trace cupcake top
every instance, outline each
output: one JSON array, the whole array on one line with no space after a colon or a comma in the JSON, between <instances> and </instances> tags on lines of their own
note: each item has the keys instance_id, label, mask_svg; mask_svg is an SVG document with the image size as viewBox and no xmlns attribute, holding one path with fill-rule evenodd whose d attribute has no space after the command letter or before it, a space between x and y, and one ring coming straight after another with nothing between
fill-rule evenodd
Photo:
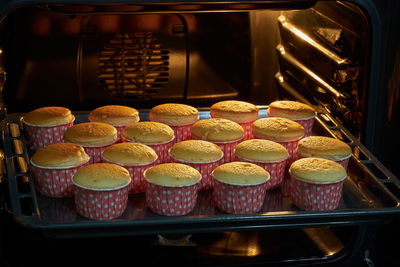
<instances>
[{"instance_id":1,"label":"cupcake top","mask_svg":"<svg viewBox=\"0 0 400 267\"><path fill-rule=\"evenodd\" d=\"M179 160L186 162L197 163L213 162L218 160L223 157L223 153L219 146L213 143L207 141L199 140L187 140L176 143L172 146L169 151L170 154L174 159Z\"/></svg>"},{"instance_id":2,"label":"cupcake top","mask_svg":"<svg viewBox=\"0 0 400 267\"><path fill-rule=\"evenodd\" d=\"M179 163L164 163L148 168L144 173L145 178L151 182L159 185L166 186L186 186L195 184L201 180L201 176L200 172L191 166Z\"/></svg>"},{"instance_id":3,"label":"cupcake top","mask_svg":"<svg viewBox=\"0 0 400 267\"><path fill-rule=\"evenodd\" d=\"M344 159L348 157L353 153L349 145L337 139L329 137L323 136L309 136L299 141L297 148L297 153L304 157L320 157L336 161L336 160L340 160Z\"/></svg>"},{"instance_id":4,"label":"cupcake top","mask_svg":"<svg viewBox=\"0 0 400 267\"><path fill-rule=\"evenodd\" d=\"M34 165L41 167L54 168L62 168L79 166L79 165L87 163L89 161L89 157L86 153L83 147L77 144L71 143L56 143L43 147L33 154L31 161Z\"/></svg>"},{"instance_id":5,"label":"cupcake top","mask_svg":"<svg viewBox=\"0 0 400 267\"><path fill-rule=\"evenodd\" d=\"M155 121L159 122L164 123L171 126L181 126L193 124L195 122L199 119L199 113L197 109L191 106L185 104L173 103L162 104L154 107L150 110L149 117L150 121Z\"/></svg>"},{"instance_id":6,"label":"cupcake top","mask_svg":"<svg viewBox=\"0 0 400 267\"><path fill-rule=\"evenodd\" d=\"M296 122L292 120L286 118L276 117L269 117L267 118L263 118L256 121L252 124L252 132L254 137L257 138L265 139L279 142L283 142L294 141L299 139L304 136L305 131L303 126Z\"/></svg>"},{"instance_id":7,"label":"cupcake top","mask_svg":"<svg viewBox=\"0 0 400 267\"><path fill-rule=\"evenodd\" d=\"M254 121L259 118L259 109L254 104L242 101L232 100L228 100L226 101L221 101L214 104L210 107L210 114L212 118L221 118L228 119L234 121L238 123L245 123Z\"/></svg>"},{"instance_id":8,"label":"cupcake top","mask_svg":"<svg viewBox=\"0 0 400 267\"><path fill-rule=\"evenodd\" d=\"M251 140L246 140L238 144L235 148L234 153L238 156L245 159L264 162L272 162L285 160L290 156L286 148L282 145L276 142L268 140L262 139L249 139Z\"/></svg>"},{"instance_id":9,"label":"cupcake top","mask_svg":"<svg viewBox=\"0 0 400 267\"><path fill-rule=\"evenodd\" d=\"M119 105L107 105L105 106L99 107L95 109L90 112L88 117L90 121L101 122L107 123L116 126L123 126L140 121L138 110L130 107Z\"/></svg>"},{"instance_id":10,"label":"cupcake top","mask_svg":"<svg viewBox=\"0 0 400 267\"><path fill-rule=\"evenodd\" d=\"M155 151L150 147L146 145L138 143L125 142L121 143L114 144L108 147L103 151L102 155L103 159L104 159L113 163L125 165L142 165L149 164L155 161L158 157Z\"/></svg>"},{"instance_id":11,"label":"cupcake top","mask_svg":"<svg viewBox=\"0 0 400 267\"><path fill-rule=\"evenodd\" d=\"M275 101L271 103L270 103L269 107L267 111L268 115L272 117L282 117L290 119L307 119L312 117L316 115L316 110L312 107L306 104L300 102L294 101L284 100L280 100L282 101Z\"/></svg>"},{"instance_id":12,"label":"cupcake top","mask_svg":"<svg viewBox=\"0 0 400 267\"><path fill-rule=\"evenodd\" d=\"M163 143L171 141L174 137L174 132L172 128L164 123L156 122L142 121L144 122L139 122L131 124L125 127L122 133L122 136L129 141L133 142L137 142L147 144L152 144Z\"/></svg>"},{"instance_id":13,"label":"cupcake top","mask_svg":"<svg viewBox=\"0 0 400 267\"><path fill-rule=\"evenodd\" d=\"M36 126L54 126L66 124L74 121L75 117L71 113L69 109L63 107L53 106L44 107L33 110L24 115L23 120L25 123Z\"/></svg>"},{"instance_id":14,"label":"cupcake top","mask_svg":"<svg viewBox=\"0 0 400 267\"><path fill-rule=\"evenodd\" d=\"M263 183L270 179L270 174L263 168L255 164L246 162L242 162L234 161L236 162L231 162L223 164L215 168L212 174L215 179L219 181L232 184L249 185L254 185Z\"/></svg>"},{"instance_id":15,"label":"cupcake top","mask_svg":"<svg viewBox=\"0 0 400 267\"><path fill-rule=\"evenodd\" d=\"M83 123L77 124L67 129L64 135L64 141L69 142L76 143L88 147L93 147L104 146L109 145L113 143L117 140L117 131L115 127L109 124L97 122L87 122Z\"/></svg>"},{"instance_id":16,"label":"cupcake top","mask_svg":"<svg viewBox=\"0 0 400 267\"><path fill-rule=\"evenodd\" d=\"M345 170L343 166L333 161L327 159L321 158L302 158L292 163L289 169L289 173L294 176L300 179L308 181L323 183L336 182L345 179L347 175Z\"/></svg>"},{"instance_id":17,"label":"cupcake top","mask_svg":"<svg viewBox=\"0 0 400 267\"><path fill-rule=\"evenodd\" d=\"M130 175L128 170L123 167L116 164L106 163L95 163L83 167L78 170L73 177L72 180L75 185L81 187L88 189L97 190L112 190L116 189L121 188L128 185L131 180Z\"/></svg>"},{"instance_id":18,"label":"cupcake top","mask_svg":"<svg viewBox=\"0 0 400 267\"><path fill-rule=\"evenodd\" d=\"M244 135L244 131L242 126L235 122L227 119L219 118L213 118L209 119L200 120L193 125L191 130L191 134L194 139L199 139L214 142L220 142L240 140Z\"/></svg>"}]
</instances>

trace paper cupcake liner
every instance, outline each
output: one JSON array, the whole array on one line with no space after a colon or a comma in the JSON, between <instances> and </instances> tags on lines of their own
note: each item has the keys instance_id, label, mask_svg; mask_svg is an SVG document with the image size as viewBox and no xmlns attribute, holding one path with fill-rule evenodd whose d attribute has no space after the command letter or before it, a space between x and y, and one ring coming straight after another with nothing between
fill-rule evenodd
<instances>
[{"instance_id":1,"label":"paper cupcake liner","mask_svg":"<svg viewBox=\"0 0 400 267\"><path fill-rule=\"evenodd\" d=\"M31 168L33 177L35 182L34 183L36 188L42 195L53 198L57 198L72 197L74 188L72 183L72 179L74 175L79 169L88 164L88 163L83 164L75 167L67 168L55 168L51 169L47 168L42 168L38 166L31 163Z\"/></svg>"},{"instance_id":2,"label":"paper cupcake liner","mask_svg":"<svg viewBox=\"0 0 400 267\"><path fill-rule=\"evenodd\" d=\"M29 148L34 152L38 151L41 148L53 144L63 142L63 138L65 131L73 125L73 121L70 122L66 124L55 126L47 126L49 127L41 126L34 126L27 123L23 122L26 141Z\"/></svg>"},{"instance_id":3,"label":"paper cupcake liner","mask_svg":"<svg viewBox=\"0 0 400 267\"><path fill-rule=\"evenodd\" d=\"M235 160L235 156L234 152L236 145L242 142L243 138L241 138L241 139L233 141L227 142L212 142L215 144L219 146L223 152L224 154L221 164L231 162Z\"/></svg>"},{"instance_id":4,"label":"paper cupcake liner","mask_svg":"<svg viewBox=\"0 0 400 267\"><path fill-rule=\"evenodd\" d=\"M87 147L83 146L84 149L86 153L90 156L90 160L89 162L90 164L102 162L103 161L102 154L104 150L108 147L112 145L112 144L108 145L99 147ZM112 143L114 144L116 143Z\"/></svg>"},{"instance_id":5,"label":"paper cupcake liner","mask_svg":"<svg viewBox=\"0 0 400 267\"><path fill-rule=\"evenodd\" d=\"M156 161L156 164L167 163L170 161L170 156L169 158L168 150L170 149L174 142L174 139L171 140L166 142L156 144L152 143L151 144L147 143L142 143L152 148L156 153L158 157ZM122 142L135 142L130 140L129 140L122 136Z\"/></svg>"},{"instance_id":6,"label":"paper cupcake liner","mask_svg":"<svg viewBox=\"0 0 400 267\"><path fill-rule=\"evenodd\" d=\"M300 138L300 139L292 141L284 142L278 141L276 142L284 146L287 150L289 154L289 157L286 162L286 166L289 167L292 163L298 159L298 156L296 152L297 147L298 143L303 137Z\"/></svg>"},{"instance_id":7,"label":"paper cupcake liner","mask_svg":"<svg viewBox=\"0 0 400 267\"><path fill-rule=\"evenodd\" d=\"M104 191L87 189L74 185L75 205L78 213L82 216L89 219L94 220L111 220L118 217L122 215L126 208L128 199L128 186L123 187L115 190L110 190Z\"/></svg>"},{"instance_id":8,"label":"paper cupcake liner","mask_svg":"<svg viewBox=\"0 0 400 267\"><path fill-rule=\"evenodd\" d=\"M190 140L191 138L191 129L193 125L194 124L189 124L191 125L175 126L170 126L173 130L175 135L175 139L173 140L173 144L186 140Z\"/></svg>"},{"instance_id":9,"label":"paper cupcake liner","mask_svg":"<svg viewBox=\"0 0 400 267\"><path fill-rule=\"evenodd\" d=\"M145 197L146 203L149 209L153 212L160 215L169 216L180 216L185 215L191 212L195 207L198 195L198 183L187 186L173 187L168 186L164 186L152 183L146 180L145 185Z\"/></svg>"},{"instance_id":10,"label":"paper cupcake liner","mask_svg":"<svg viewBox=\"0 0 400 267\"><path fill-rule=\"evenodd\" d=\"M292 200L294 205L300 209L308 211L312 211L333 210L337 208L340 202L344 180L332 183L314 183L298 179L292 175L290 177L290 196Z\"/></svg>"},{"instance_id":11,"label":"paper cupcake liner","mask_svg":"<svg viewBox=\"0 0 400 267\"><path fill-rule=\"evenodd\" d=\"M143 174L145 170L152 166L156 165L156 161L150 163L139 165L126 165L106 160L106 159L102 158L103 163L104 162L117 164L125 168L129 171L131 177L131 181L128 187L128 194L136 194L140 193L145 192L145 181L144 176Z\"/></svg>"},{"instance_id":12,"label":"paper cupcake liner","mask_svg":"<svg viewBox=\"0 0 400 267\"><path fill-rule=\"evenodd\" d=\"M312 130L315 118L315 114L313 117L305 119L294 119L292 120L298 123L304 127L305 132L304 137L306 137L311 136L312 132Z\"/></svg>"},{"instance_id":13,"label":"paper cupcake liner","mask_svg":"<svg viewBox=\"0 0 400 267\"><path fill-rule=\"evenodd\" d=\"M286 159L281 161L271 162L264 162L246 159L235 155L235 159L238 161L243 161L253 163L265 169L270 174L270 178L266 183L266 188L267 190L277 188L275 187L279 187L283 180L285 175Z\"/></svg>"},{"instance_id":14,"label":"paper cupcake liner","mask_svg":"<svg viewBox=\"0 0 400 267\"><path fill-rule=\"evenodd\" d=\"M215 179L213 193L214 200L218 209L226 213L233 214L248 214L257 213L262 207L265 199L266 191L266 183L255 185L236 185L224 183Z\"/></svg>"},{"instance_id":15,"label":"paper cupcake liner","mask_svg":"<svg viewBox=\"0 0 400 267\"><path fill-rule=\"evenodd\" d=\"M241 125L244 130L244 136L242 141L249 140L249 139L253 139L252 128L252 124L255 122L253 121L245 123L239 123L239 125Z\"/></svg>"},{"instance_id":16,"label":"paper cupcake liner","mask_svg":"<svg viewBox=\"0 0 400 267\"><path fill-rule=\"evenodd\" d=\"M170 156L171 162L182 163L190 166L194 168L200 172L202 177L199 184L199 191L202 191L212 189L214 184L214 181L211 174L214 169L220 165L221 165L222 159L223 158L216 160L218 161L211 162L199 163L195 163L174 159L174 158Z\"/></svg>"}]
</instances>

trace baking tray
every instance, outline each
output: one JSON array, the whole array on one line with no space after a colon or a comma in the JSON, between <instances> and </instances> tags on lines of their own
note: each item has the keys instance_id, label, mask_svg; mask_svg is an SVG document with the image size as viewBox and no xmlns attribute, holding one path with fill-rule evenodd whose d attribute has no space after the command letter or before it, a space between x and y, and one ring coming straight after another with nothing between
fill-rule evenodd
<instances>
[{"instance_id":1,"label":"baking tray","mask_svg":"<svg viewBox=\"0 0 400 267\"><path fill-rule=\"evenodd\" d=\"M2 123L1 127L4 150L4 160L6 175L5 180L7 185L9 198L8 207L15 221L23 227L40 230L48 236L65 238L101 236L142 235L193 233L291 227L354 225L368 223L387 223L399 213L400 184L398 179L386 168L353 136L333 119L328 113L318 113L313 128L313 135L321 135L335 137L347 143L352 147L353 153L348 166L348 176L344 183L343 194L339 207L332 211L301 211L293 205L289 197L284 196L281 187L268 191L263 207L257 214L243 215L232 215L223 213L216 208L212 198L212 190L199 192L197 204L192 212L186 216L172 217L157 215L148 210L145 202L144 193L129 196L127 207L122 216L110 221L93 221L80 216L75 209L73 198L55 199L46 197L35 191L32 178L27 164L32 153L26 147L21 122L22 114L10 114ZM88 112L74 112L76 119L75 124L87 121ZM200 109L200 119L210 118L208 109ZM148 110L140 110L140 116L142 121L148 120ZM260 117L267 117L266 107L260 107Z\"/></svg>"}]
</instances>

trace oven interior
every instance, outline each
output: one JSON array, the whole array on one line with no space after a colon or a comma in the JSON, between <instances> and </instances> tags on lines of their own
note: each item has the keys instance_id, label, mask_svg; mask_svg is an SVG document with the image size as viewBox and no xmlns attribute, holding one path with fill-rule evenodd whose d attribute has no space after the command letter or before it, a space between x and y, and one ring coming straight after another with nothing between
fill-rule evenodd
<instances>
[{"instance_id":1,"label":"oven interior","mask_svg":"<svg viewBox=\"0 0 400 267\"><path fill-rule=\"evenodd\" d=\"M179 102L205 109L220 100L239 99L263 106L277 99L295 99L315 106L318 110L329 114L362 142L366 134L371 47L371 26L367 16L360 7L350 3L331 1L294 1L290 3L274 1L245 4L148 4L49 4L25 5L8 12L1 21L0 32L2 83L3 116L29 111L35 108L48 105L65 106L74 111L87 111L105 104L122 104L145 110L164 102ZM356 259L363 261L370 256L365 253L374 248L376 240L366 236L366 227L358 224L344 227L334 225L298 228L287 226L281 229L225 232L193 233L186 235L100 237L76 239L65 237L56 239L40 236L40 241L45 248L76 246L78 241L84 247L90 246L95 250L109 248L101 245L103 241L118 242L122 239L134 240L134 246L143 257L151 257L147 250L155 251L162 256L154 261L179 254L182 262L195 261L200 265L248 264L263 263L283 265L329 263L340 261L349 262L349 256L357 254ZM23 234L25 230L17 228L10 232L1 232L11 246L4 251L12 258L20 241L28 237L35 241L39 240L35 233ZM44 257L39 249L34 249L32 257ZM339 130L337 138L348 141ZM394 187L392 193L399 196L400 189Z\"/></svg>"}]
</instances>

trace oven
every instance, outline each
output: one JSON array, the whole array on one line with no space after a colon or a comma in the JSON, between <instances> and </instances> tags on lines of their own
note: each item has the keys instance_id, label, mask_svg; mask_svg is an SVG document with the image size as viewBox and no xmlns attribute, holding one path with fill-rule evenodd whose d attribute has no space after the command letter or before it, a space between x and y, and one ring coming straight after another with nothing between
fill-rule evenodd
<instances>
[{"instance_id":1,"label":"oven","mask_svg":"<svg viewBox=\"0 0 400 267\"><path fill-rule=\"evenodd\" d=\"M207 266L267 265L276 266L352 265L361 266L389 266L398 260L395 249L389 244L399 236L398 221L400 198L399 166L397 162L399 119L400 36L398 32L400 4L396 1L355 0L351 1L164 1L45 1L8 0L0 2L0 61L2 152L1 173L0 266L49 265L82 262L100 265L106 259L121 262ZM259 106L261 117L266 115L268 104L277 99L296 100L315 107L318 112L312 134L334 137L349 144L353 151L339 208L332 211L312 212L300 211L279 189L269 192L261 212L251 215L229 215L208 207L212 199L211 191L200 194L196 208L190 215L174 217L156 216L147 210L143 195L130 195L127 210L120 218L110 221L91 221L77 215L71 199L50 199L35 191L28 162L33 152L26 148L21 118L24 113L42 106L63 106L71 109L76 117L75 123L85 122L89 111L102 105L121 104L139 109L142 121L148 120L148 110L159 104L173 102L195 106L200 112L200 119L209 118L209 107L216 102L231 99L247 101Z\"/></svg>"}]
</instances>

